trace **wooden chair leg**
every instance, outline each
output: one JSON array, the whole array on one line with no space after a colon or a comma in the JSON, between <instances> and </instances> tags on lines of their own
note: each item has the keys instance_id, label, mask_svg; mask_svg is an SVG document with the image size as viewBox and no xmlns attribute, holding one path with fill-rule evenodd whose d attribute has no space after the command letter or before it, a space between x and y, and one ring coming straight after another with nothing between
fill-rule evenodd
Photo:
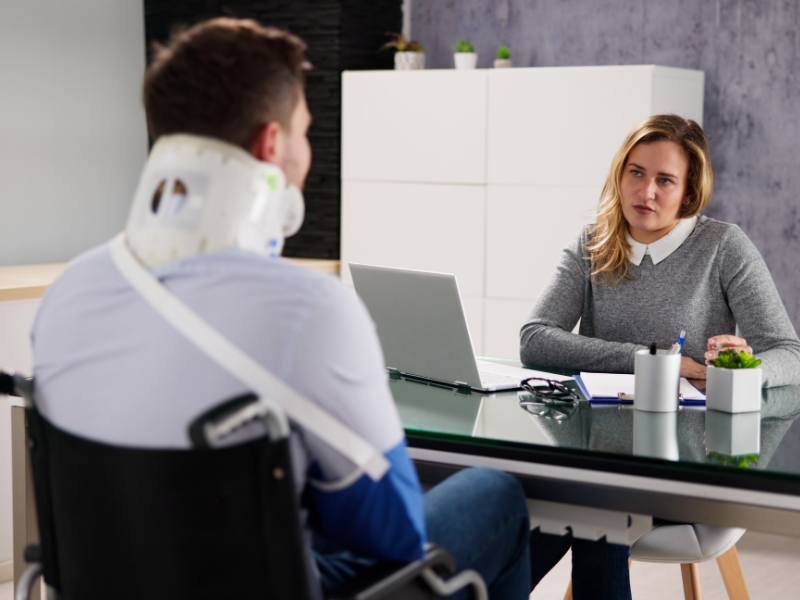
<instances>
[{"instance_id":1,"label":"wooden chair leg","mask_svg":"<svg viewBox=\"0 0 800 600\"><path fill-rule=\"evenodd\" d=\"M572 592L572 582L570 578L563 600L572 600L573 597Z\"/></svg>"},{"instance_id":2,"label":"wooden chair leg","mask_svg":"<svg viewBox=\"0 0 800 600\"><path fill-rule=\"evenodd\" d=\"M734 545L728 551L717 558L717 563L723 579L728 596L730 600L750 600L750 597L743 574L738 556L738 553Z\"/></svg>"},{"instance_id":3,"label":"wooden chair leg","mask_svg":"<svg viewBox=\"0 0 800 600\"><path fill-rule=\"evenodd\" d=\"M699 565L695 563L680 564L684 590L685 600L702 600L702 592L700 582L699 569Z\"/></svg>"}]
</instances>

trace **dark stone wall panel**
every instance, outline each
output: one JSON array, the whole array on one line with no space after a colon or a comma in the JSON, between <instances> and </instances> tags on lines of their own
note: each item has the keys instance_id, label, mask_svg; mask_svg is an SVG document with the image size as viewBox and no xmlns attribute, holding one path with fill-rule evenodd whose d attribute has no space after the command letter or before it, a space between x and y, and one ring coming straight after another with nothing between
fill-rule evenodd
<instances>
[{"instance_id":1,"label":"dark stone wall panel","mask_svg":"<svg viewBox=\"0 0 800 600\"><path fill-rule=\"evenodd\" d=\"M347 69L368 69L391 68L393 59L391 52L377 53L377 49L386 41L385 32L400 30L402 25L401 0L239 0L145 0L145 29L149 54L152 41L165 41L175 26L190 25L219 15L255 19L261 23L286 29L302 38L308 45L307 55L314 68L306 76L306 95L313 120L309 135L313 155L312 166L305 185L306 215L303 227L297 235L286 241L285 256L339 259L340 211L341 71Z\"/></svg>"}]
</instances>

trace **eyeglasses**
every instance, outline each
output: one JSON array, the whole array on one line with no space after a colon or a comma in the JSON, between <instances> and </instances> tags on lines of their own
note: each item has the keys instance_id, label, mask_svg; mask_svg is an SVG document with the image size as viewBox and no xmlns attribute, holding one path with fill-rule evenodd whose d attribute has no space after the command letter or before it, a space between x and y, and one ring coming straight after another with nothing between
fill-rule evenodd
<instances>
[{"instance_id":1,"label":"eyeglasses","mask_svg":"<svg viewBox=\"0 0 800 600\"><path fill-rule=\"evenodd\" d=\"M546 403L554 403L559 402L572 403L580 400L580 397L571 389L564 384L560 382L538 377L533 377L521 381L520 387ZM522 405L522 398L520 401Z\"/></svg>"},{"instance_id":2,"label":"eyeglasses","mask_svg":"<svg viewBox=\"0 0 800 600\"><path fill-rule=\"evenodd\" d=\"M518 393L519 403L522 408L535 417L546 420L550 420L560 424L570 419L579 409L579 404L575 402L570 403L550 400L542 400L528 392L520 391Z\"/></svg>"}]
</instances>

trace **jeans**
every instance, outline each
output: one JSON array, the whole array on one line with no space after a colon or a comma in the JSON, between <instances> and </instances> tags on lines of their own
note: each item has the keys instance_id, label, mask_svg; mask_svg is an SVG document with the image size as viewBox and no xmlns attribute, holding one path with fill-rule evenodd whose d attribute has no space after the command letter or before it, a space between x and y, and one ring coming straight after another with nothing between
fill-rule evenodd
<instances>
[{"instance_id":1,"label":"jeans","mask_svg":"<svg viewBox=\"0 0 800 600\"><path fill-rule=\"evenodd\" d=\"M544 575L573 547L573 600L631 600L628 565L629 548L624 546L574 539L571 535L553 536L530 530L528 512L522 487L513 477L505 473L489 469L467 469L452 476L425 494L426 527L429 540L446 548L454 557L458 570L474 569L484 577L492 600L525 600ZM375 562L319 543L315 545L315 553L325 589L329 589L369 568ZM449 597L453 600L466 600L472 596L468 589Z\"/></svg>"}]
</instances>

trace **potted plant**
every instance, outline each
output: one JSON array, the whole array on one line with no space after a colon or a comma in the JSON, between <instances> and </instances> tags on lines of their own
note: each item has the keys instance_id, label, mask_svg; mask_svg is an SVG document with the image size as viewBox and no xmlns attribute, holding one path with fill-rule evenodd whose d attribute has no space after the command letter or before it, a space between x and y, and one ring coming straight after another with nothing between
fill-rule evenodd
<instances>
[{"instance_id":1,"label":"potted plant","mask_svg":"<svg viewBox=\"0 0 800 600\"><path fill-rule=\"evenodd\" d=\"M397 49L394 58L394 64L395 70L420 70L425 68L425 56L424 51L420 43L416 41L408 41L402 33L388 32L387 35L395 38L383 45L378 51L382 51L391 48Z\"/></svg>"},{"instance_id":2,"label":"potted plant","mask_svg":"<svg viewBox=\"0 0 800 600\"><path fill-rule=\"evenodd\" d=\"M455 69L476 69L478 56L470 42L462 39L458 43L455 48L454 60L455 60Z\"/></svg>"},{"instance_id":3,"label":"potted plant","mask_svg":"<svg viewBox=\"0 0 800 600\"><path fill-rule=\"evenodd\" d=\"M503 46L498 48L494 62L494 68L509 68L513 67L513 63L511 59L511 55L510 50L507 46Z\"/></svg>"},{"instance_id":4,"label":"potted plant","mask_svg":"<svg viewBox=\"0 0 800 600\"><path fill-rule=\"evenodd\" d=\"M761 369L757 368L762 362L748 353L731 349L721 351L717 358L712 360L707 372L706 395L706 408L724 412L733 413L759 411L761 407Z\"/></svg>"}]
</instances>

